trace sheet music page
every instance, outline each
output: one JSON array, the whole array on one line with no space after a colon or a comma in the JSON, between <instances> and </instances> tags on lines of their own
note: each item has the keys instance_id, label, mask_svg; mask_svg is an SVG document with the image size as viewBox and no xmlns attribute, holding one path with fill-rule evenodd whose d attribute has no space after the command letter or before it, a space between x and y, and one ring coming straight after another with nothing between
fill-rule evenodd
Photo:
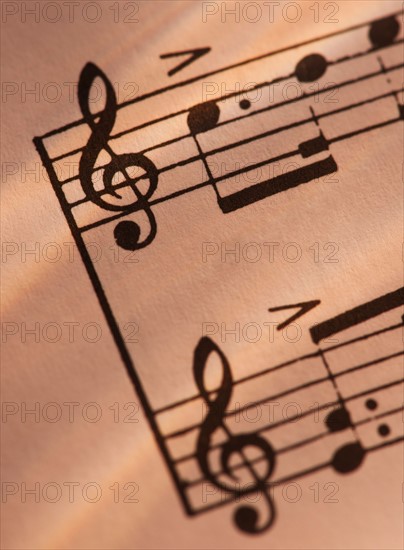
<instances>
[{"instance_id":1,"label":"sheet music page","mask_svg":"<svg viewBox=\"0 0 404 550\"><path fill-rule=\"evenodd\" d=\"M403 380L403 199L404 39L402 1L307 1L293 2L143 1L43 2L2 1L2 419L2 547L6 549L375 549L403 549Z\"/></svg>"}]
</instances>

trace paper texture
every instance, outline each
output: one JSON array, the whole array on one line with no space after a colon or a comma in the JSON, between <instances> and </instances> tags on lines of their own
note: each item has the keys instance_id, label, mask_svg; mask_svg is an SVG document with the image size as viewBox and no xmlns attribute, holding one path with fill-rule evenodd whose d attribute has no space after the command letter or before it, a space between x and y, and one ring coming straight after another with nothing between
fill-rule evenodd
<instances>
[{"instance_id":1,"label":"paper texture","mask_svg":"<svg viewBox=\"0 0 404 550\"><path fill-rule=\"evenodd\" d=\"M2 258L3 276L2 299L2 546L8 549L325 548L374 549L403 547L403 216L403 2L102 2L3 2L2 7Z\"/></svg>"}]
</instances>

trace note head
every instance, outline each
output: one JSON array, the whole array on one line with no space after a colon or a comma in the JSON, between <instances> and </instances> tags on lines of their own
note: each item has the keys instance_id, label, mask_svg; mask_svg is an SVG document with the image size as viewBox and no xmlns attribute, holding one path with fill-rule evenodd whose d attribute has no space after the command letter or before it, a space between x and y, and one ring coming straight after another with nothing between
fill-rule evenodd
<instances>
[{"instance_id":1,"label":"note head","mask_svg":"<svg viewBox=\"0 0 404 550\"><path fill-rule=\"evenodd\" d=\"M216 103L212 101L193 106L190 110L187 118L187 122L190 132L194 135L205 132L215 127L218 121L220 114L220 110Z\"/></svg>"},{"instance_id":2,"label":"note head","mask_svg":"<svg viewBox=\"0 0 404 550\"><path fill-rule=\"evenodd\" d=\"M310 54L301 59L297 65L295 70L297 81L304 82L313 82L317 80L324 75L327 68L327 61L322 55L318 54Z\"/></svg>"},{"instance_id":3,"label":"note head","mask_svg":"<svg viewBox=\"0 0 404 550\"><path fill-rule=\"evenodd\" d=\"M339 473L344 474L349 473L357 469L361 464L365 456L366 452L358 441L355 443L350 443L344 446L337 450L333 457L331 464L335 471Z\"/></svg>"},{"instance_id":4,"label":"note head","mask_svg":"<svg viewBox=\"0 0 404 550\"><path fill-rule=\"evenodd\" d=\"M400 28L399 22L397 20L394 16L389 17L385 18L372 22L369 32L369 38L374 47L384 47L389 45L393 43L399 32Z\"/></svg>"},{"instance_id":5,"label":"note head","mask_svg":"<svg viewBox=\"0 0 404 550\"><path fill-rule=\"evenodd\" d=\"M325 422L330 432L336 432L341 431L346 429L352 425L349 413L345 407L340 407L332 411L327 417Z\"/></svg>"}]
</instances>

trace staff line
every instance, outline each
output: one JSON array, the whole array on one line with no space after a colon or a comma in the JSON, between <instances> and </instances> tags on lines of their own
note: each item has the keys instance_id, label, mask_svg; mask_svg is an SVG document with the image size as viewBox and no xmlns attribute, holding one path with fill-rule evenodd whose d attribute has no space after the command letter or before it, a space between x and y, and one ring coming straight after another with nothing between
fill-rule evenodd
<instances>
[{"instance_id":1,"label":"staff line","mask_svg":"<svg viewBox=\"0 0 404 550\"><path fill-rule=\"evenodd\" d=\"M81 234L82 233L101 226L143 209L142 204L137 201L117 214L77 228ZM359 135L365 133L404 121L399 115L397 118L387 120L387 121L336 137L328 140L329 145L345 139L350 139ZM148 205L151 207L158 204L167 202L177 197L188 194L196 189L212 186L212 181L208 179L206 181L191 187L174 192L161 198L148 201ZM252 165L248 166L248 170L244 170L242 174L250 170L276 162L280 158L274 157L274 158ZM252 187L261 187L266 183L270 183L273 178L268 179L244 188L242 192ZM213 180L213 184L229 178L230 174L217 179ZM296 151L288 154L286 152L281 158L287 158L296 154ZM316 165L314 164L307 164L306 168ZM228 197L224 196L220 199L225 199Z\"/></svg>"},{"instance_id":2,"label":"staff line","mask_svg":"<svg viewBox=\"0 0 404 550\"><path fill-rule=\"evenodd\" d=\"M266 397L247 404L234 411L227 411L223 416L226 418L231 418L242 412L246 411L254 407L276 400L312 387L320 385L325 382L332 381L327 373L327 376L315 379L300 385L289 388L281 392ZM334 375L335 378L351 372L365 368L368 368L397 356L403 355L404 351L399 353L384 357L374 361L366 363L339 373ZM164 435L165 439L170 439L180 437L200 428L202 426L202 422L201 422ZM344 398L337 393L338 397L338 400L334 402L328 402L326 406L333 406L337 404L344 404L349 398ZM306 411L307 414L311 414L314 411ZM297 418L302 417L299 414Z\"/></svg>"},{"instance_id":3,"label":"staff line","mask_svg":"<svg viewBox=\"0 0 404 550\"><path fill-rule=\"evenodd\" d=\"M335 405L339 405L339 400L321 405L314 410L306 411L299 415L291 416L290 418L281 420L275 423L264 426L250 433L261 434L294 422L307 417L314 412L323 411L330 407L334 407ZM353 423L357 426L374 421L386 416L394 414L403 410L403 406L401 405L367 418ZM373 388L356 394L344 400L344 403L361 398L376 392ZM174 465L196 459L196 453L191 453L172 460ZM383 391L404 383L404 378L383 385L376 391ZM342 431L335 431L329 430L306 439L320 436L322 437L334 435ZM293 450L293 446L287 446L280 449L275 449L276 454ZM210 447L209 451L221 449L224 443L216 443ZM298 442L299 446L303 446L306 440L302 440ZM165 440L167 436L163 436Z\"/></svg>"},{"instance_id":4,"label":"staff line","mask_svg":"<svg viewBox=\"0 0 404 550\"><path fill-rule=\"evenodd\" d=\"M314 386L323 383L321 382L331 381L329 376L312 381L306 385L297 386L292 389L259 401L244 406L237 410L237 413L223 415L226 417L230 417L241 412L248 410L254 406L263 404L269 401L280 398L285 396L305 389L310 386ZM377 364L387 361L392 358L404 355L404 352L398 352L398 353L383 357L377 360L368 362L346 370L333 374L333 378L345 375L357 370L364 368L368 368ZM346 402L350 400L353 396L344 397L341 395L337 401L325 403L325 409L328 406L342 405ZM384 388L384 384L378 387L378 389ZM301 418L297 414L296 417L291 418ZM306 411L309 416L310 411ZM365 394L369 393L367 389ZM391 383L387 383L388 387ZM356 393L356 397L360 395ZM372 391L376 391L373 388Z\"/></svg>"},{"instance_id":5,"label":"staff line","mask_svg":"<svg viewBox=\"0 0 404 550\"><path fill-rule=\"evenodd\" d=\"M230 151L238 147L272 135L307 124L314 121L313 115L299 121L290 123L232 143L210 150L203 154L207 157L227 151ZM370 103L391 97L395 97L395 94L399 93L402 89L398 89L384 93L374 97L354 103L320 114L316 114L316 119L321 119L354 109ZM158 175L176 168L202 160L200 154L188 157L188 158L181 161L164 166L158 170ZM74 176L60 181L61 186L73 181L78 180L78 173ZM149 178L146 173L130 181L134 185L139 181ZM139 154L144 154L163 147L166 145L158 145L158 146L140 151ZM130 185L125 181L114 186L114 190L127 187ZM89 200L85 198L70 204L72 208ZM92 173L95 174L105 168L109 163L97 167ZM96 192L100 196L108 194L108 190L102 189ZM190 133L178 139L178 141L186 139L192 138L192 134ZM172 145L177 139L174 140L170 140ZM228 176L234 175L229 173ZM404 62L401 66L404 67Z\"/></svg>"},{"instance_id":6,"label":"staff line","mask_svg":"<svg viewBox=\"0 0 404 550\"><path fill-rule=\"evenodd\" d=\"M306 446L312 443L330 436L334 435L336 432L325 431L300 441L294 444L288 445L275 450L276 455L288 453L298 448ZM394 415L403 410L403 407L397 407L374 416L368 417L355 423L355 426L362 426L383 418ZM252 466L266 461L264 457L257 457L249 461ZM187 488L197 485L204 481L204 478L199 478L187 483ZM245 464L240 463L235 463L232 467L232 471L241 469ZM213 473L217 476L224 474L222 470ZM195 458L192 455L190 459Z\"/></svg>"},{"instance_id":7,"label":"staff line","mask_svg":"<svg viewBox=\"0 0 404 550\"><path fill-rule=\"evenodd\" d=\"M286 47L245 60L198 76L142 95L136 98L124 102L118 105L116 109L120 109L132 104L137 103L149 98L174 89L202 80L207 77L222 73L228 70L234 69L259 60L292 50L323 40L327 39L362 28L367 27L379 19L372 20L337 31L312 39L307 40L295 45ZM84 119L82 118L63 126L56 130L47 133L39 138L44 139L65 131L83 123ZM389 17L394 17L403 14L401 10L382 17L382 19ZM386 46L381 47L375 47L367 52L383 50ZM92 116L95 118L100 115L99 111Z\"/></svg>"},{"instance_id":8,"label":"staff line","mask_svg":"<svg viewBox=\"0 0 404 550\"><path fill-rule=\"evenodd\" d=\"M332 466L332 462L328 461L320 464L314 467L308 468L295 474L289 475L272 482L265 482L265 487L270 488L303 478ZM204 507L201 507L196 509L192 509L191 515L195 515L207 512L220 508L224 505L238 500L240 496L236 491L234 495L229 492L225 501L222 500ZM391 440L366 448L366 453L372 453L387 447L392 446L403 441L404 441L404 435ZM252 487L250 491L246 491L242 494L257 492L257 488Z\"/></svg>"},{"instance_id":9,"label":"staff line","mask_svg":"<svg viewBox=\"0 0 404 550\"><path fill-rule=\"evenodd\" d=\"M251 374L234 381L233 386L239 385L249 381L292 365L310 359L319 358L321 351L316 351L268 368L256 373ZM324 353L328 353L337 349L349 345L392 331L403 328L403 323L398 323L352 339L329 347L322 350ZM154 415L158 415L181 406L197 400L202 397L198 394L185 399L177 401L166 406L154 410ZM207 394L211 396L215 394L214 390Z\"/></svg>"},{"instance_id":10,"label":"staff line","mask_svg":"<svg viewBox=\"0 0 404 550\"><path fill-rule=\"evenodd\" d=\"M367 75L363 75L355 79L351 79L317 91L300 96L274 105L270 105L249 113L244 114L225 121L219 122L215 127L219 127L269 110L287 105L298 100L324 94L344 86L358 82L393 71L403 66L399 65L389 67ZM153 120L117 133L110 136L110 140L114 140L126 135L170 119L190 112L194 106L178 111ZM287 79L291 78L296 75L292 72L290 75L261 83L248 89L247 92L249 93L265 86L270 86ZM215 100L209 100L204 103L212 102L217 103L223 102L232 97L245 95L246 91L241 92L237 91L223 96ZM50 159L52 163L67 157L81 152L86 147L84 146ZM147 149L140 151L140 153L145 153L156 148L163 146L167 142L163 142ZM392 44L382 48L382 50L404 43L404 39L400 39ZM192 134L185 134L171 140L167 140L171 143L178 141L187 137ZM336 64L347 60L347 58L342 58L328 64ZM374 52L374 50L369 50L362 55L366 55Z\"/></svg>"}]
</instances>

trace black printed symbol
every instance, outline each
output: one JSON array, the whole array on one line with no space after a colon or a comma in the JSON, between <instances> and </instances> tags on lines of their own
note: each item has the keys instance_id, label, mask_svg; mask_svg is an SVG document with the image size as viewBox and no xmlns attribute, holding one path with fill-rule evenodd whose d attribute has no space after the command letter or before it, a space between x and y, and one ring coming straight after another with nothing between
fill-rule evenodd
<instances>
[{"instance_id":1,"label":"black printed symbol","mask_svg":"<svg viewBox=\"0 0 404 550\"><path fill-rule=\"evenodd\" d=\"M320 300L309 300L311 301L302 302L295 304L280 306L269 308L268 312L276 312L281 311L285 309L291 309L300 308L296 313L289 317L282 323L277 326L278 331L282 330L294 321L303 315L307 313L312 309L321 303Z\"/></svg>"},{"instance_id":2,"label":"black printed symbol","mask_svg":"<svg viewBox=\"0 0 404 550\"><path fill-rule=\"evenodd\" d=\"M215 102L206 102L193 106L188 114L187 123L190 130L193 135L207 131L215 127L218 121L220 114L219 108Z\"/></svg>"},{"instance_id":3,"label":"black printed symbol","mask_svg":"<svg viewBox=\"0 0 404 550\"><path fill-rule=\"evenodd\" d=\"M240 109L246 110L250 108L251 104L249 100L245 99L244 99L239 102Z\"/></svg>"},{"instance_id":4,"label":"black printed symbol","mask_svg":"<svg viewBox=\"0 0 404 550\"><path fill-rule=\"evenodd\" d=\"M125 249L136 250L147 246L155 237L157 230L155 219L148 202L157 187L158 179L157 169L153 162L144 155L135 153L121 154L115 154L109 144L110 135L115 122L117 106L115 93L111 83L100 69L92 63L88 63L81 72L78 88L78 95L80 107L84 118L92 132L80 158L79 169L79 177L83 190L88 198L95 204L106 210L125 212L131 212L142 211L146 213L150 225L148 235L140 241L141 230L139 225L134 221L124 225L118 224L115 231L115 237L119 245L123 244ZM91 88L96 78L100 78L105 86L106 96L106 102L103 110L96 118L91 114L89 97ZM101 195L95 188L92 176L99 154L103 149L109 153L111 160L104 169L103 176L104 189ZM119 183L119 188L128 187L133 191L134 199L128 204L120 200L118 204L104 200L106 196L122 199L115 184L115 177L120 174L125 181ZM137 180L129 175L129 170L134 168L141 168L149 181L148 189L143 193L137 185Z\"/></svg>"},{"instance_id":5,"label":"black printed symbol","mask_svg":"<svg viewBox=\"0 0 404 550\"><path fill-rule=\"evenodd\" d=\"M211 51L211 47L202 48L196 49L164 54L160 55L160 59L165 59L179 56L188 55L189 57L184 61L169 71L167 72L168 76L172 76L190 64Z\"/></svg>"},{"instance_id":6,"label":"black printed symbol","mask_svg":"<svg viewBox=\"0 0 404 550\"><path fill-rule=\"evenodd\" d=\"M326 425L330 432L336 432L344 430L352 426L350 415L345 407L339 407L331 412L327 417L325 421Z\"/></svg>"},{"instance_id":7,"label":"black printed symbol","mask_svg":"<svg viewBox=\"0 0 404 550\"><path fill-rule=\"evenodd\" d=\"M109 146L109 142L117 108L110 84L99 71L98 75L103 81L107 89L105 109L95 115L83 111L83 106L87 95L85 87L80 87L79 95L84 98L84 103L80 102L84 117L84 122L90 127L92 135L87 145L90 154L82 156L86 159L87 164L82 160L83 167L88 169L81 172L80 176L87 198L105 209L120 211L126 214L140 210L148 216L151 224L150 239L154 238L156 227L152 216L148 193L141 193L144 186L137 187L137 180L132 175L131 167L141 167L145 157L139 154L127 155L114 155ZM190 497L185 492L190 481L181 476L182 470L170 456L169 447L166 443L165 435L160 430L156 411L151 408L150 403L142 384L141 376L134 367L130 355L127 351L106 297L108 289L93 268L91 259L83 253L83 260L89 272L94 288L121 353L124 362L144 409L161 451L170 469L176 487L184 501L187 513L193 515L201 512ZM364 321L402 303L404 294L402 289L331 318L311 329L313 341L318 342L351 326L355 326ZM237 434L235 430L228 439L236 438L235 443L229 442L222 463L208 464L212 476L216 474L215 466L225 466L222 471L226 470L236 478L238 472L233 465L233 458L243 459L243 454L248 445L255 447L263 464L259 463L256 470L258 481L252 490L261 488L260 483L268 485L269 476L263 476L261 471L273 473L275 461L282 461L282 454L258 444L257 434ZM223 212L230 212L268 196L287 190L298 184L311 181L314 176L304 167L284 176L260 183L224 199L219 198L219 205ZM391 442L383 440L377 446L364 450L359 443L350 443L338 449L331 462L336 471L343 473L355 470L364 459L366 453L384 448ZM196 141L197 134L212 129L219 123L219 99L216 105L211 101L207 107L196 106L190 110L188 122L191 134ZM108 218L99 223L115 224L114 237L119 245L129 250L136 249L150 242L142 239L140 224L127 219L113 222ZM288 151L288 155L299 153L304 159L327 148L334 142L352 137L352 132L338 135L328 142L319 128L319 135L311 139L307 139L298 145L298 151ZM296 68L296 75L303 82L311 82L323 70L323 75L327 68L327 63L324 57L313 54L300 62ZM379 21L371 25L361 25L363 33L369 27L369 36L375 46L385 43L394 43L394 39L397 34L394 29L398 24L391 21L387 24ZM94 168L96 156L91 156L102 149L106 150L111 158L110 166L105 169L104 190L95 190L90 180L85 178ZM35 139L35 145L48 172L53 186L59 197L62 197L61 184L53 168L51 155L47 151L47 136ZM257 511L251 506L241 506L236 510L235 523L247 533L257 533L258 519ZM340 400L339 408L327 418L326 423L330 431L344 430L349 420L349 414L343 408ZM71 204L67 205L65 200L60 198L61 205L69 222L76 242L85 250L85 244L80 231L72 221ZM123 202L119 189L126 185L134 194L135 201L128 205L108 204L108 199ZM205 400L210 411L220 404L220 395L226 397L225 387L221 387L216 393L209 392ZM143 169L153 191L157 185L158 172L154 165L147 165L144 161ZM163 102L166 95L160 95L168 89L175 90L177 85L169 86L145 95L160 97ZM374 427L383 438L390 433L390 427L384 424ZM302 475L302 465L307 463L303 461L296 461L297 469L291 472L290 477ZM226 424L222 414L217 414L217 425L223 433ZM305 457L300 432L293 445L299 444L299 455ZM337 169L335 162L324 166L323 175ZM369 410L377 409L377 401L368 399L367 406ZM168 73L173 74L191 61L187 60ZM240 109L248 109L252 105L240 101ZM224 452L224 447L220 443L213 452ZM214 437L205 424L205 437L212 435L212 444ZM206 156L199 148L199 158L205 161ZM187 82L179 82L180 87L198 79L194 78ZM401 119L404 115L403 107L399 105ZM65 127L55 131L55 135L65 131ZM270 515L270 520L267 525L271 525L274 517ZM177 116L173 109L169 116ZM199 433L192 442L195 446ZM357 132L369 131L365 127ZM320 464L320 469L330 463ZM201 391L197 399L204 397ZM253 458L250 466L256 466ZM240 493L236 492L234 496L236 500ZM355 103L346 107L351 110ZM116 182L116 176L120 176L120 181ZM310 59L317 56L322 60ZM82 147L82 143L78 143L76 147ZM210 427L215 422L211 418ZM270 503L269 510L274 511ZM172 409L173 403L167 405ZM397 122L393 120L386 124ZM317 172L314 177L320 177ZM107 117L106 110L110 113ZM196 446L191 448L196 451Z\"/></svg>"},{"instance_id":8,"label":"black printed symbol","mask_svg":"<svg viewBox=\"0 0 404 550\"><path fill-rule=\"evenodd\" d=\"M368 399L366 402L366 407L370 410L375 410L377 407L377 402L373 399Z\"/></svg>"},{"instance_id":9,"label":"black printed symbol","mask_svg":"<svg viewBox=\"0 0 404 550\"><path fill-rule=\"evenodd\" d=\"M139 242L140 234L140 228L138 224L134 222L129 220L125 220L118 223L114 230L114 235L117 245L126 250L136 250L137 244Z\"/></svg>"},{"instance_id":10,"label":"black printed symbol","mask_svg":"<svg viewBox=\"0 0 404 550\"><path fill-rule=\"evenodd\" d=\"M378 432L380 436L385 437L389 435L390 433L390 429L388 425L384 424L383 424L378 427Z\"/></svg>"},{"instance_id":11,"label":"black printed symbol","mask_svg":"<svg viewBox=\"0 0 404 550\"><path fill-rule=\"evenodd\" d=\"M312 82L320 78L325 73L327 66L327 61L322 55L318 54L312 54L307 56L300 60L296 67L295 73L297 79L301 82Z\"/></svg>"},{"instance_id":12,"label":"black printed symbol","mask_svg":"<svg viewBox=\"0 0 404 550\"><path fill-rule=\"evenodd\" d=\"M331 464L336 471L340 473L348 473L357 469L361 464L365 456L365 451L359 442L348 444L340 448L334 455Z\"/></svg>"},{"instance_id":13,"label":"black printed symbol","mask_svg":"<svg viewBox=\"0 0 404 550\"><path fill-rule=\"evenodd\" d=\"M372 44L376 47L383 47L393 43L399 32L400 26L396 18L393 16L389 17L372 22L369 32L369 38Z\"/></svg>"},{"instance_id":14,"label":"black printed symbol","mask_svg":"<svg viewBox=\"0 0 404 550\"><path fill-rule=\"evenodd\" d=\"M248 494L257 490L262 491L268 506L268 521L260 527L258 513L254 507L243 505L236 510L234 520L237 526L243 531L250 533L258 533L266 529L273 523L275 516L275 509L272 499L265 490L268 486L268 480L272 475L275 465L275 453L268 441L256 433L232 434L224 422L224 416L231 397L233 383L229 364L226 357L213 341L204 336L199 342L195 350L193 369L194 378L200 394L208 407L208 412L204 421L201 425L196 446L196 455L200 468L206 479L222 490L239 496ZM237 477L232 469L231 460L235 454L241 456L244 465L252 476L253 482L248 484L248 488L235 487L219 480L219 476L209 463L209 456L212 444L212 437L219 427L226 433L227 441L222 445L220 455L220 463L222 471L231 480L237 482ZM206 388L204 378L209 359L213 355L217 355L220 361L222 370L222 383L213 396ZM265 464L264 473L261 469L256 471L246 455L245 450L250 447L260 451Z\"/></svg>"}]
</instances>

